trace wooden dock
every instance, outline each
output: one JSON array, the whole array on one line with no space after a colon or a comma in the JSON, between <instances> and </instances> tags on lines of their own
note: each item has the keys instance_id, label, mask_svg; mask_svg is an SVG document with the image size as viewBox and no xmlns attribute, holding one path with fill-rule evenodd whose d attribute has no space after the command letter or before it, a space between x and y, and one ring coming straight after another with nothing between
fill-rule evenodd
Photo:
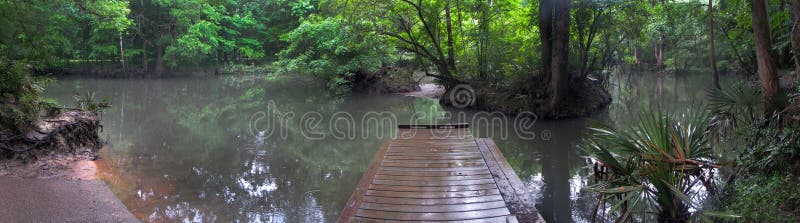
<instances>
[{"instance_id":1,"label":"wooden dock","mask_svg":"<svg viewBox=\"0 0 800 223\"><path fill-rule=\"evenodd\" d=\"M366 172L348 201L337 222L381 222L414 221L471 222L544 222L534 207L534 202L529 192L491 139L474 138L465 123L448 125L401 125L396 139L385 142L377 152Z\"/></svg>"}]
</instances>

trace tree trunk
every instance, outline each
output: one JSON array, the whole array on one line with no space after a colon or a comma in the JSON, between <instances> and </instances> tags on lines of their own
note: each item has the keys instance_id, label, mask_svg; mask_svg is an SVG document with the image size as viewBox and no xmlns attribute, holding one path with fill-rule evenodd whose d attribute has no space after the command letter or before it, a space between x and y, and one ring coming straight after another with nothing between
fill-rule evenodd
<instances>
[{"instance_id":1,"label":"tree trunk","mask_svg":"<svg viewBox=\"0 0 800 223\"><path fill-rule=\"evenodd\" d=\"M142 54L142 64L143 72L147 72L149 67L148 63L147 52L147 41L143 39L142 46L143 51Z\"/></svg>"},{"instance_id":2,"label":"tree trunk","mask_svg":"<svg viewBox=\"0 0 800 223\"><path fill-rule=\"evenodd\" d=\"M570 6L571 0L558 0L555 4L555 25L553 46L553 50L551 85L553 92L551 99L549 108L554 112L562 99L569 93L569 89L570 75L567 69L569 49L570 15Z\"/></svg>"},{"instance_id":3,"label":"tree trunk","mask_svg":"<svg viewBox=\"0 0 800 223\"><path fill-rule=\"evenodd\" d=\"M448 48L447 52L448 56L448 62L451 69L455 70L455 61L454 42L452 32L452 20L450 11L450 1L448 1L445 8L446 23L447 39Z\"/></svg>"},{"instance_id":4,"label":"tree trunk","mask_svg":"<svg viewBox=\"0 0 800 223\"><path fill-rule=\"evenodd\" d=\"M123 72L127 72L125 61L124 52L123 39L122 34L119 34L119 42L120 56L120 60L122 67Z\"/></svg>"},{"instance_id":5,"label":"tree trunk","mask_svg":"<svg viewBox=\"0 0 800 223\"><path fill-rule=\"evenodd\" d=\"M757 60L759 77L763 91L765 115L770 115L777 110L774 98L779 89L776 73L776 67L771 48L771 41L765 0L751 0L751 13L753 25L753 30L755 38L755 45Z\"/></svg>"},{"instance_id":6,"label":"tree trunk","mask_svg":"<svg viewBox=\"0 0 800 223\"><path fill-rule=\"evenodd\" d=\"M655 42L654 43L654 55L656 62L656 69L658 70L662 70L664 69L663 56L663 33L662 33L660 34L659 35L659 39Z\"/></svg>"},{"instance_id":7,"label":"tree trunk","mask_svg":"<svg viewBox=\"0 0 800 223\"><path fill-rule=\"evenodd\" d=\"M164 71L163 58L163 47L159 45L157 47L157 51L156 66L154 71L157 76L161 76L162 75Z\"/></svg>"},{"instance_id":8,"label":"tree trunk","mask_svg":"<svg viewBox=\"0 0 800 223\"><path fill-rule=\"evenodd\" d=\"M791 30L791 39L795 65L796 73L795 81L800 82L800 0L791 0L791 10L793 18L793 26Z\"/></svg>"},{"instance_id":9,"label":"tree trunk","mask_svg":"<svg viewBox=\"0 0 800 223\"><path fill-rule=\"evenodd\" d=\"M710 59L710 63L714 85L718 90L720 87L718 72L716 65L715 52L715 42L714 27L713 0L709 0L708 3L709 22L708 20L709 30L710 52L709 51Z\"/></svg>"},{"instance_id":10,"label":"tree trunk","mask_svg":"<svg viewBox=\"0 0 800 223\"><path fill-rule=\"evenodd\" d=\"M542 62L541 74L545 74L547 78L551 75L550 71L551 67L552 53L552 45L553 15L553 0L540 0L539 11L539 28L542 45L541 56L541 64Z\"/></svg>"}]
</instances>

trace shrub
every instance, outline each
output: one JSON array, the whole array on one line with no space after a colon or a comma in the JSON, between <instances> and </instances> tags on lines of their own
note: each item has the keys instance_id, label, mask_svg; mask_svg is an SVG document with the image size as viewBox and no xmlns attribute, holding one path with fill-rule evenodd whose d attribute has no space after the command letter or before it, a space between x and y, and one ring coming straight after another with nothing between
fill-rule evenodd
<instances>
[{"instance_id":1,"label":"shrub","mask_svg":"<svg viewBox=\"0 0 800 223\"><path fill-rule=\"evenodd\" d=\"M52 82L52 79L42 76L34 76L30 74L29 70L23 62L18 62L10 61L0 58L0 125L17 133L24 132L29 129L31 125L37 121L39 117L43 112L54 113L58 105L54 100L41 97L45 86Z\"/></svg>"},{"instance_id":2,"label":"shrub","mask_svg":"<svg viewBox=\"0 0 800 223\"><path fill-rule=\"evenodd\" d=\"M364 31L368 25L350 24L339 18L321 18L313 16L303 21L297 28L281 37L282 40L290 44L278 54L279 59L275 64L279 73L294 73L309 74L327 81L329 88L340 92L349 90L355 80L358 73L376 73L385 64L389 64L395 60L394 49L384 42L377 33Z\"/></svg>"}]
</instances>

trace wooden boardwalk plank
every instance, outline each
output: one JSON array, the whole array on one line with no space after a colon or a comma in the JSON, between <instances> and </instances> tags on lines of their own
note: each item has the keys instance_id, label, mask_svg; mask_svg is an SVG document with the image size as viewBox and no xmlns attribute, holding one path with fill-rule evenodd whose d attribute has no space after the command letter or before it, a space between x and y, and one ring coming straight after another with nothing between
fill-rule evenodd
<instances>
[{"instance_id":1,"label":"wooden boardwalk plank","mask_svg":"<svg viewBox=\"0 0 800 223\"><path fill-rule=\"evenodd\" d=\"M378 218L390 220L422 221L441 221L466 220L484 218L504 216L511 215L508 209L504 207L501 208L472 211L437 213L412 213L406 212L384 211L380 211L361 209L360 208L356 216L371 218Z\"/></svg>"},{"instance_id":2,"label":"wooden boardwalk plank","mask_svg":"<svg viewBox=\"0 0 800 223\"><path fill-rule=\"evenodd\" d=\"M464 204L444 205L438 205L434 206L428 205L407 205L389 204L367 203L363 203L361 207L362 209L383 211L406 212L423 213L428 212L435 213L458 212L502 208L506 206L504 201L492 201L490 202Z\"/></svg>"},{"instance_id":3,"label":"wooden boardwalk plank","mask_svg":"<svg viewBox=\"0 0 800 223\"><path fill-rule=\"evenodd\" d=\"M441 129L435 126L422 126L430 129L415 129L399 129L397 138L382 145L352 195L337 222L405 222L426 221L449 222L535 222L541 222L527 189L491 140L474 138L468 129L460 126Z\"/></svg>"},{"instance_id":4,"label":"wooden boardwalk plank","mask_svg":"<svg viewBox=\"0 0 800 223\"><path fill-rule=\"evenodd\" d=\"M498 188L493 184L487 184L465 185L441 186L417 186L395 185L388 185L374 184L370 186L371 191L372 190L397 191L422 191L427 192L444 191L448 191L452 192L459 191L484 190L493 189Z\"/></svg>"},{"instance_id":5,"label":"wooden boardwalk plank","mask_svg":"<svg viewBox=\"0 0 800 223\"><path fill-rule=\"evenodd\" d=\"M418 205L436 205L457 204L461 204L478 203L494 201L503 201L502 195L488 195L486 196L459 198L433 199L405 198L392 198L373 196L365 196L363 202L374 203L395 204Z\"/></svg>"}]
</instances>

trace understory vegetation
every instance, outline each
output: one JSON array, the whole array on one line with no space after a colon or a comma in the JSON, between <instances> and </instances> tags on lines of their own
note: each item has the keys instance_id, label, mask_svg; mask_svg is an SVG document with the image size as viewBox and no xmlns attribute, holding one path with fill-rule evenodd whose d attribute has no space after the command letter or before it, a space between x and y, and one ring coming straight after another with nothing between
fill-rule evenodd
<instances>
[{"instance_id":1,"label":"understory vegetation","mask_svg":"<svg viewBox=\"0 0 800 223\"><path fill-rule=\"evenodd\" d=\"M702 109L686 111L680 115L660 113L660 109L642 111L637 120L630 120L618 127L598 123L592 128L592 134L583 144L584 151L595 160L594 173L594 185L585 188L598 193L599 201L592 216L597 220L605 218L618 221L645 221L649 219L662 222L722 221L745 222L792 222L800 219L800 189L794 186L800 183L800 111L798 107L800 89L794 89L783 93L782 110L771 113L764 113L759 90L744 82L735 82L722 89L711 88L709 92L709 105ZM719 156L725 151L734 152L727 156Z\"/></svg>"}]
</instances>

